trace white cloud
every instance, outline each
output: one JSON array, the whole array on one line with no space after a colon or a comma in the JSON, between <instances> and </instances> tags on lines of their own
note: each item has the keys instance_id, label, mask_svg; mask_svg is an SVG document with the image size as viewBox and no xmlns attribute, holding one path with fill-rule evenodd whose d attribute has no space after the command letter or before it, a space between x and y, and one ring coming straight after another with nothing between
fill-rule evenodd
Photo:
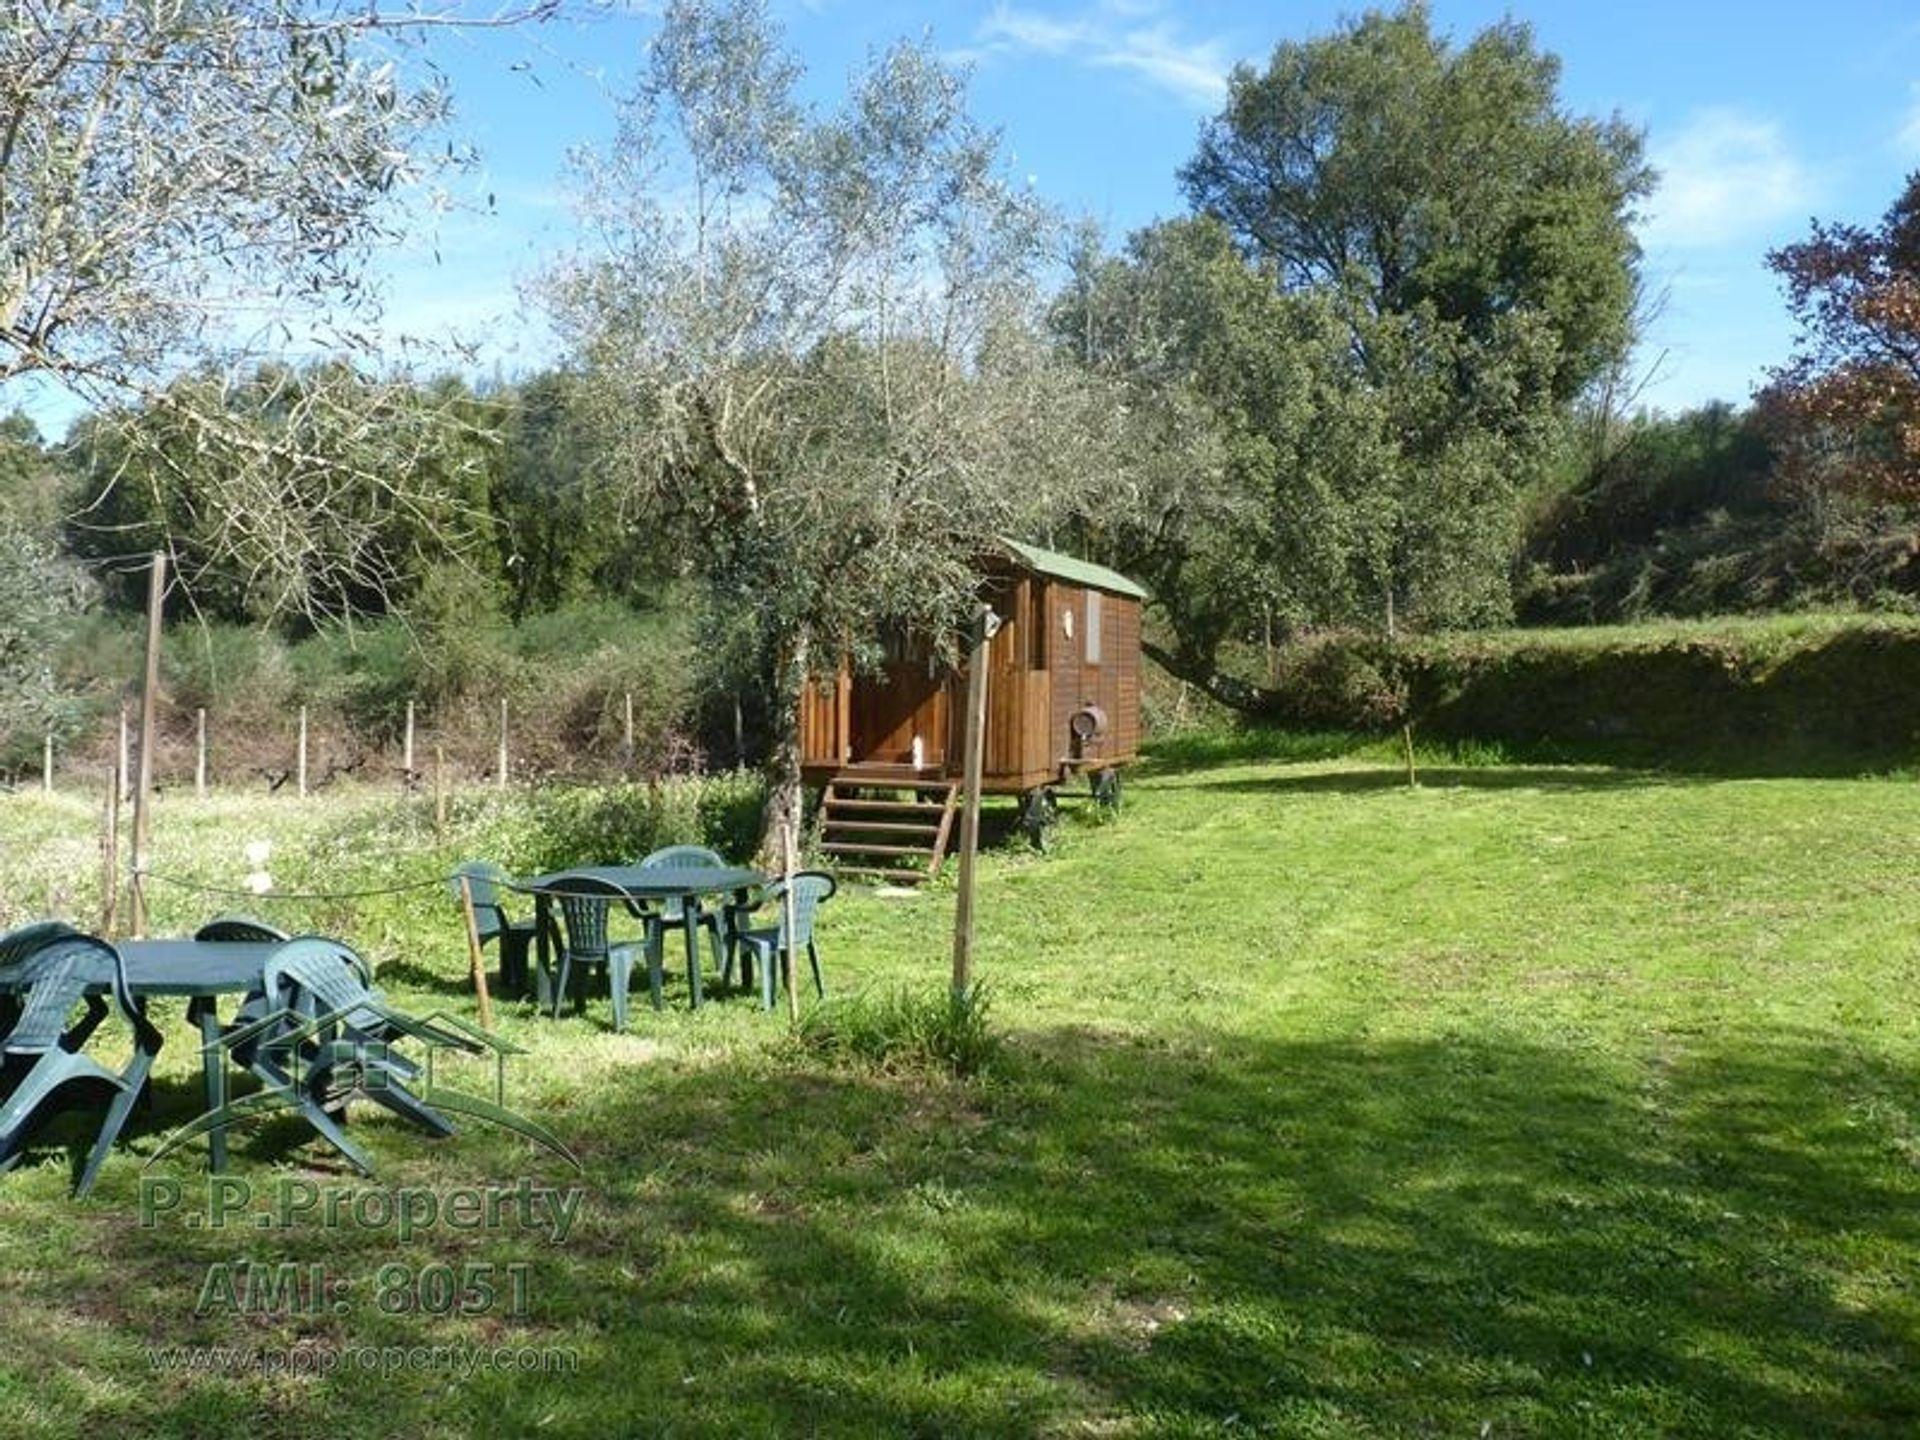
<instances>
[{"instance_id":1,"label":"white cloud","mask_svg":"<svg viewBox=\"0 0 1920 1440\"><path fill-rule=\"evenodd\" d=\"M1920 160L1920 81L1910 85L1908 109L1895 140L1896 147L1903 156L1911 160Z\"/></svg>"},{"instance_id":2,"label":"white cloud","mask_svg":"<svg viewBox=\"0 0 1920 1440\"><path fill-rule=\"evenodd\" d=\"M1068 58L1090 66L1130 71L1192 107L1208 110L1217 108L1225 97L1229 57L1221 41L1183 37L1175 23L1163 18L1158 0L1106 0L1074 16L1051 16L1015 7L1001 0L977 30L972 55L985 56L1011 52Z\"/></svg>"},{"instance_id":3,"label":"white cloud","mask_svg":"<svg viewBox=\"0 0 1920 1440\"><path fill-rule=\"evenodd\" d=\"M1813 203L1813 177L1793 154L1777 123L1726 108L1697 112L1672 140L1655 147L1651 160L1660 174L1659 188L1651 199L1641 235L1649 245L1674 248L1708 248L1753 237L1784 219L1803 219Z\"/></svg>"}]
</instances>

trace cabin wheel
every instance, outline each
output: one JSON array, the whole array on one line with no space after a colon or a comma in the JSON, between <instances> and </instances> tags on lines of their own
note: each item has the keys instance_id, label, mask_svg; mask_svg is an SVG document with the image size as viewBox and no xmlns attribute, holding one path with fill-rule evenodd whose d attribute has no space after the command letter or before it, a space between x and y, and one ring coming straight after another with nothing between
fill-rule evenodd
<instances>
[{"instance_id":1,"label":"cabin wheel","mask_svg":"<svg viewBox=\"0 0 1920 1440\"><path fill-rule=\"evenodd\" d=\"M1103 809L1112 810L1117 809L1121 802L1121 777L1118 769L1107 767L1093 771L1090 778L1092 799Z\"/></svg>"},{"instance_id":2,"label":"cabin wheel","mask_svg":"<svg viewBox=\"0 0 1920 1440\"><path fill-rule=\"evenodd\" d=\"M1058 817L1058 802L1054 791L1047 786L1022 792L1019 824L1030 842L1038 849L1046 849L1049 832Z\"/></svg>"}]
</instances>

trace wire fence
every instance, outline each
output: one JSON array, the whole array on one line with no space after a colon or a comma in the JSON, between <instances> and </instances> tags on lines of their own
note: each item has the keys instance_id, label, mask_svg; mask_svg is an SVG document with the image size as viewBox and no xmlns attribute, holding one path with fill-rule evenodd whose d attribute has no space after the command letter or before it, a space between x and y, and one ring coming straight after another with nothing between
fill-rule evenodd
<instances>
[{"instance_id":1,"label":"wire fence","mask_svg":"<svg viewBox=\"0 0 1920 1440\"><path fill-rule=\"evenodd\" d=\"M226 723L206 708L166 712L155 739L151 772L155 789L204 796L216 789L240 789L299 798L346 781L389 785L414 792L483 783L503 789L513 783L580 777L656 778L704 769L711 758L688 738L636 720L635 694L625 691L612 715L598 717L587 733L553 734L549 715L522 716L502 697L481 724L470 711L459 713L453 726L428 726L409 701L392 726L373 735L305 704L270 718L246 711ZM0 789L96 793L116 776L122 802L130 802L140 769L139 728L132 707L124 705L104 723L73 734L44 733L36 768L21 764L0 780ZM737 766L745 759L745 737L736 722L729 760Z\"/></svg>"}]
</instances>

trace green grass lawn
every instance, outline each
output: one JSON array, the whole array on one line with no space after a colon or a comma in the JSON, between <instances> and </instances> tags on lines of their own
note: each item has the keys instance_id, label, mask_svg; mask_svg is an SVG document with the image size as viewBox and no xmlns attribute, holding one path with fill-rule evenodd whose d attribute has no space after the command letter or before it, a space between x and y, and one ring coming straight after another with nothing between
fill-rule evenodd
<instances>
[{"instance_id":1,"label":"green grass lawn","mask_svg":"<svg viewBox=\"0 0 1920 1440\"><path fill-rule=\"evenodd\" d=\"M1303 745L1281 760L1245 743L1141 773L1117 822L1071 814L1051 855L994 852L982 866L978 963L1005 1046L985 1075L962 1081L922 1066L864 1067L804 1051L744 996L656 1017L640 998L634 1033L613 1036L605 1001L557 1024L507 1006L499 1029L525 1047L508 1099L557 1128L585 1165L578 1177L517 1137L482 1127L430 1146L372 1114L356 1127L380 1158L378 1182L357 1181L286 1123L238 1136L233 1172L264 1196L284 1178L336 1191L580 1184L586 1199L566 1240L517 1226L416 1236L308 1221L290 1229L138 1222L139 1161L198 1106L191 1042L174 1015L155 1110L85 1204L68 1201L63 1151L0 1179L0 1435L1484 1435L1905 1436L1920 1431L1920 939L1920 791L1900 780L1700 780L1592 768L1429 768L1411 791L1388 763ZM168 799L159 810L156 866L233 882L245 838L271 834L283 888L444 869L419 816L368 797L313 805ZM843 894L822 917L829 984L843 995L943 992L953 895L946 885L912 900ZM155 1373L151 1348L183 1343L240 1347L555 1345L577 1353L577 1374ZM413 1007L466 1006L457 923L445 899L421 894L286 916L339 929L378 959L389 993ZM0 808L0 878L17 907L90 907L91 815L80 803L15 796ZM381 1266L524 1265L525 1316L384 1314ZM311 1315L194 1313L213 1264L319 1264L344 1309ZM215 905L157 890L160 928L184 928ZM473 846L511 823L494 809L462 823ZM204 1194L193 1158L153 1168Z\"/></svg>"}]
</instances>

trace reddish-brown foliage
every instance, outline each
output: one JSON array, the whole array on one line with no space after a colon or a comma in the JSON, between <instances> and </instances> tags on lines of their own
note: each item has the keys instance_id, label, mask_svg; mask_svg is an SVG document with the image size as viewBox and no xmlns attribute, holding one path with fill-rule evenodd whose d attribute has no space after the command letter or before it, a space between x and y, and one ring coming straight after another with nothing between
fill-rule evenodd
<instances>
[{"instance_id":1,"label":"reddish-brown foliage","mask_svg":"<svg viewBox=\"0 0 1920 1440\"><path fill-rule=\"evenodd\" d=\"M1845 490L1883 500L1920 501L1920 172L1915 173L1876 229L1815 223L1811 239L1771 252L1768 264L1786 279L1789 307L1802 328L1796 355L1776 371L1758 399L1779 443L1782 472L1790 481L1807 486Z\"/></svg>"}]
</instances>

